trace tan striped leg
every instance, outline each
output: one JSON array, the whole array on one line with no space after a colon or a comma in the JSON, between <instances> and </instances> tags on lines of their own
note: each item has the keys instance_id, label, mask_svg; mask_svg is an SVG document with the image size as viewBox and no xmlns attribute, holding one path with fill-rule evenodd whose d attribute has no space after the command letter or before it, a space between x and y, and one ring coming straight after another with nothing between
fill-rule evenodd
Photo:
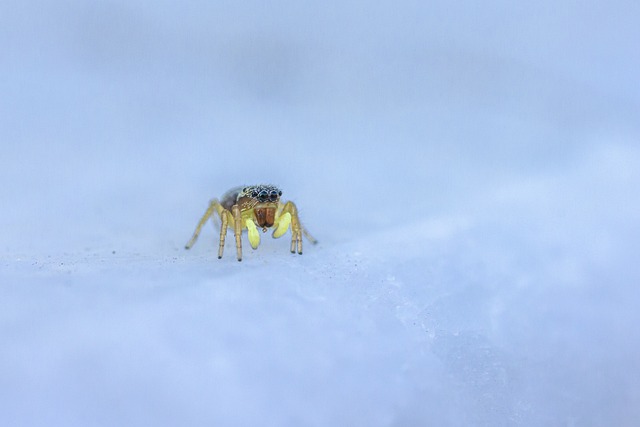
<instances>
[{"instance_id":1,"label":"tan striped leg","mask_svg":"<svg viewBox=\"0 0 640 427\"><path fill-rule=\"evenodd\" d=\"M186 249L190 249L194 245L197 240L202 228L209 218L211 218L216 211L221 220L220 238L219 241L218 256L219 260L223 254L227 231L229 222L234 222L233 217L229 211L223 208L217 199L213 199L210 203L205 213L199 222L193 235L189 242L185 246Z\"/></svg>"},{"instance_id":2,"label":"tan striped leg","mask_svg":"<svg viewBox=\"0 0 640 427\"><path fill-rule=\"evenodd\" d=\"M292 245L291 252L294 252L293 248L294 246L293 242L295 238L295 240L298 254L302 254L302 235L300 227L300 223L296 207L292 204L293 208L291 225L292 233Z\"/></svg>"},{"instance_id":3,"label":"tan striped leg","mask_svg":"<svg viewBox=\"0 0 640 427\"><path fill-rule=\"evenodd\" d=\"M238 261L242 261L242 246L241 242L242 224L242 219L240 211L238 205L232 205L232 211L234 223L234 232L236 244L237 256Z\"/></svg>"},{"instance_id":4,"label":"tan striped leg","mask_svg":"<svg viewBox=\"0 0 640 427\"><path fill-rule=\"evenodd\" d=\"M234 222L233 218L228 210L224 209L219 213L221 220L221 225L218 255L218 259L222 258L225 242L227 231L228 223L230 218L232 223Z\"/></svg>"},{"instance_id":5,"label":"tan striped leg","mask_svg":"<svg viewBox=\"0 0 640 427\"><path fill-rule=\"evenodd\" d=\"M299 223L300 225L301 230L305 237L313 244L317 244L318 242L306 229L301 223Z\"/></svg>"},{"instance_id":6,"label":"tan striped leg","mask_svg":"<svg viewBox=\"0 0 640 427\"><path fill-rule=\"evenodd\" d=\"M185 246L186 249L190 249L195 243L200 233L203 226L216 210L217 206L221 207L217 199L210 200L209 206L200 220L195 230L193 235L189 241Z\"/></svg>"},{"instance_id":7,"label":"tan striped leg","mask_svg":"<svg viewBox=\"0 0 640 427\"><path fill-rule=\"evenodd\" d=\"M290 251L294 253L302 254L303 249L302 238L302 233L312 242L310 243L316 244L317 240L311 236L309 232L303 227L299 219L297 207L292 201L288 201L282 210L282 214L288 212L291 216L291 227L292 237Z\"/></svg>"}]
</instances>

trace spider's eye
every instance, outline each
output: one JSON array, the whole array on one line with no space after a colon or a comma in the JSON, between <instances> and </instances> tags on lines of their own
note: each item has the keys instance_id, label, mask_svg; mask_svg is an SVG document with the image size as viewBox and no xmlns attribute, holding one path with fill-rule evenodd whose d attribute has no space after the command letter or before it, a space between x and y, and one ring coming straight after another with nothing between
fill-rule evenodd
<instances>
[{"instance_id":1,"label":"spider's eye","mask_svg":"<svg viewBox=\"0 0 640 427\"><path fill-rule=\"evenodd\" d=\"M266 190L262 190L258 195L258 199L262 202L266 201L268 197L268 194Z\"/></svg>"},{"instance_id":2,"label":"spider's eye","mask_svg":"<svg viewBox=\"0 0 640 427\"><path fill-rule=\"evenodd\" d=\"M273 189L270 193L270 201L274 202L276 201L278 197L278 193L274 190Z\"/></svg>"},{"instance_id":3,"label":"spider's eye","mask_svg":"<svg viewBox=\"0 0 640 427\"><path fill-rule=\"evenodd\" d=\"M254 189L251 194L251 197L255 198L259 195L258 194L257 190Z\"/></svg>"},{"instance_id":4,"label":"spider's eye","mask_svg":"<svg viewBox=\"0 0 640 427\"><path fill-rule=\"evenodd\" d=\"M281 196L282 195L282 191L279 191L278 194L278 196Z\"/></svg>"}]
</instances>

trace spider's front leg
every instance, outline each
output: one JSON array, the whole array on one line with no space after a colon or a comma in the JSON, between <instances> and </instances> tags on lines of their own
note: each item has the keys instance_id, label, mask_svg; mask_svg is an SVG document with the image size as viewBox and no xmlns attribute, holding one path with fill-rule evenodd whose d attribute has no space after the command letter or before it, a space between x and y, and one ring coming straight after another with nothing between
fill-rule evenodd
<instances>
[{"instance_id":1,"label":"spider's front leg","mask_svg":"<svg viewBox=\"0 0 640 427\"><path fill-rule=\"evenodd\" d=\"M223 208L219 213L221 220L221 227L220 234L218 255L218 259L222 258L226 237L228 224L229 222L234 223L233 217L229 211Z\"/></svg>"},{"instance_id":2,"label":"spider's front leg","mask_svg":"<svg viewBox=\"0 0 640 427\"><path fill-rule=\"evenodd\" d=\"M234 221L233 217L229 211L223 208L217 199L213 199L210 203L205 213L200 220L196 228L192 237L185 246L186 249L190 249L194 245L198 238L202 228L209 218L213 216L215 211L221 219L220 237L219 241L218 258L222 257L223 253L228 223Z\"/></svg>"},{"instance_id":3,"label":"spider's front leg","mask_svg":"<svg viewBox=\"0 0 640 427\"><path fill-rule=\"evenodd\" d=\"M302 233L311 241L311 243L316 244L317 240L311 236L307 230L302 225L299 219L297 207L293 202L289 201L282 206L277 222L277 227L273 234L274 238L282 237L290 225L292 234L291 245L290 249L291 253L299 252L297 253L302 255Z\"/></svg>"},{"instance_id":4,"label":"spider's front leg","mask_svg":"<svg viewBox=\"0 0 640 427\"><path fill-rule=\"evenodd\" d=\"M237 258L238 262L242 261L242 245L241 241L242 227L242 218L240 209L238 205L232 205L232 213L234 221L234 232L236 244Z\"/></svg>"}]
</instances>

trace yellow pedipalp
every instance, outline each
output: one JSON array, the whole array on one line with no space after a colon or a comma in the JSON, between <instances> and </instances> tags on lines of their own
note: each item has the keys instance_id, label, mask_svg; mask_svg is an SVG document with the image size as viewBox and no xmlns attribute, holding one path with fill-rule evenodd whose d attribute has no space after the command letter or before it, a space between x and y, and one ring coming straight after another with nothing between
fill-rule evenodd
<instances>
[{"instance_id":1,"label":"yellow pedipalp","mask_svg":"<svg viewBox=\"0 0 640 427\"><path fill-rule=\"evenodd\" d=\"M260 237L259 232L254 222L250 219L246 219L245 223L248 231L248 236L250 244L253 249L257 249L258 246L260 242Z\"/></svg>"},{"instance_id":2,"label":"yellow pedipalp","mask_svg":"<svg viewBox=\"0 0 640 427\"><path fill-rule=\"evenodd\" d=\"M278 238L285 234L289 227L291 220L291 215L289 212L285 212L278 220L277 227L273 234L273 238Z\"/></svg>"}]
</instances>

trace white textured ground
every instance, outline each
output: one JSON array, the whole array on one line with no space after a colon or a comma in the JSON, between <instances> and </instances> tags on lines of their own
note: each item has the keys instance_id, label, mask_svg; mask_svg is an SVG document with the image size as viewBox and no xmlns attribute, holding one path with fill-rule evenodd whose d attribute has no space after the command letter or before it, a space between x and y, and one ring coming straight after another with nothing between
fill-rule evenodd
<instances>
[{"instance_id":1,"label":"white textured ground","mask_svg":"<svg viewBox=\"0 0 640 427\"><path fill-rule=\"evenodd\" d=\"M531 6L507 3L337 2L237 2L27 1L0 4L0 426L244 425L253 426L631 426L640 425L640 193L640 94L639 5L629 2L544 2ZM192 251L182 249L209 200L233 185L273 181L299 206L304 223L321 242L300 256L288 253L288 241L264 235L262 245L238 264L230 247L222 260L216 260L217 230L209 225Z\"/></svg>"}]
</instances>

